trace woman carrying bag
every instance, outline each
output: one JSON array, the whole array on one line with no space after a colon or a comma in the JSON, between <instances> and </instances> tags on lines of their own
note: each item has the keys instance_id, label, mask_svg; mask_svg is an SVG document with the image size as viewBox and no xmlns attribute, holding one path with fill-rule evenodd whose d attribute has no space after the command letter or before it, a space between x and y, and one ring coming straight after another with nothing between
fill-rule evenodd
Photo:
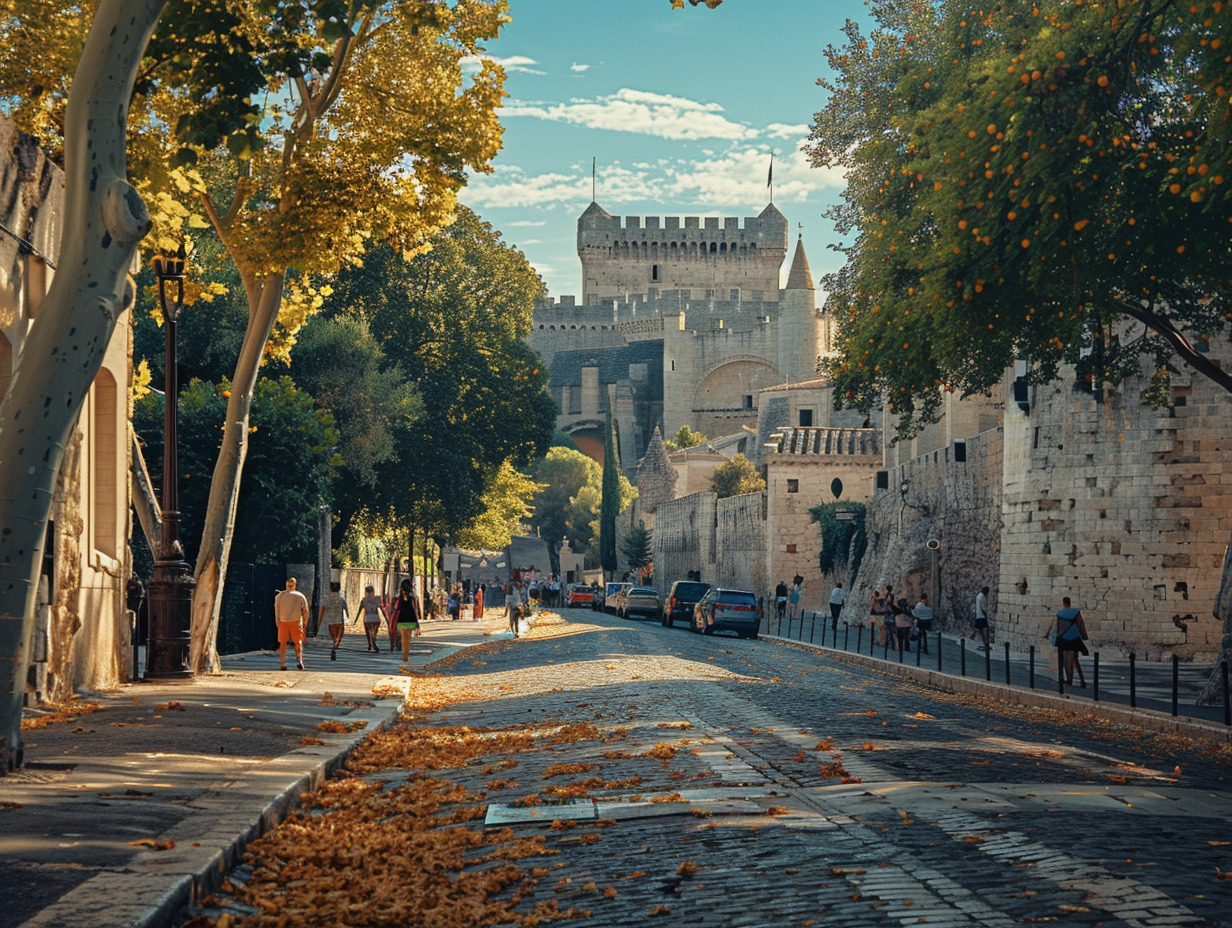
<instances>
[{"instance_id":1,"label":"woman carrying bag","mask_svg":"<svg viewBox=\"0 0 1232 928\"><path fill-rule=\"evenodd\" d=\"M1086 687L1085 677L1078 660L1079 654L1089 654L1085 644L1088 634L1084 619L1079 609L1072 608L1070 597L1063 597L1063 608L1056 613L1056 626L1053 632L1053 642L1059 651L1060 668L1066 676L1065 684L1072 687L1075 668L1078 672L1080 689Z\"/></svg>"}]
</instances>

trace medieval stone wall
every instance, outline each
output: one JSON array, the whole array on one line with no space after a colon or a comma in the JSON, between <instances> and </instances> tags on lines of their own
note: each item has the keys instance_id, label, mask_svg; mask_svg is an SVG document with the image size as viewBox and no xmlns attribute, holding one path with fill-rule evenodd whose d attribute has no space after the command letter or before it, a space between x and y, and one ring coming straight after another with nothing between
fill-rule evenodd
<instances>
[{"instance_id":1,"label":"medieval stone wall","mask_svg":"<svg viewBox=\"0 0 1232 928\"><path fill-rule=\"evenodd\" d=\"M712 583L716 582L716 496L712 493L697 493L660 504L655 513L655 529L653 538L655 573L655 587L665 594L676 580L685 579L690 571L700 571L702 580Z\"/></svg>"},{"instance_id":2,"label":"medieval stone wall","mask_svg":"<svg viewBox=\"0 0 1232 928\"><path fill-rule=\"evenodd\" d=\"M715 582L738 589L753 591L759 596L767 595L771 585L765 571L766 527L766 502L764 493L754 493L717 500L716 555Z\"/></svg>"},{"instance_id":3,"label":"medieval stone wall","mask_svg":"<svg viewBox=\"0 0 1232 928\"><path fill-rule=\"evenodd\" d=\"M851 584L843 617L846 622L867 621L867 607L872 589L890 584L913 604L921 593L930 593L938 613L938 628L967 632L973 623L975 595L984 584L990 586L990 604L995 616L999 641L1004 630L999 613L999 577L1001 573L1001 524L1004 441L1002 429L994 429L966 440L966 462L956 461L952 447L931 452L888 471L889 490L879 491L869 505L867 528L869 543L860 571ZM939 542L935 554L927 546L930 539Z\"/></svg>"},{"instance_id":4,"label":"medieval stone wall","mask_svg":"<svg viewBox=\"0 0 1232 928\"><path fill-rule=\"evenodd\" d=\"M1083 610L1094 643L1105 653L1135 653L1150 660L1177 654L1183 659L1214 660L1223 626L1212 614L1232 525L1232 396L1185 368L1173 378L1172 405L1155 411L1140 404L1144 378L1132 378L1100 400L1072 389L1072 376L1032 389L1028 413L1013 405L1006 413L1006 454L1001 609L1011 640L1030 640L1042 618L1052 615L1066 594ZM1226 367L1232 352L1212 341L1210 354Z\"/></svg>"}]
</instances>

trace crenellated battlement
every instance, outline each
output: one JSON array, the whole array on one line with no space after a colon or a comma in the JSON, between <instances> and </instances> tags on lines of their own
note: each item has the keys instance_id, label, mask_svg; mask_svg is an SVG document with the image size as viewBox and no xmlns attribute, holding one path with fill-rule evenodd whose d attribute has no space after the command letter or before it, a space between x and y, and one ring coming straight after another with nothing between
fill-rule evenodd
<instances>
[{"instance_id":1,"label":"crenellated battlement","mask_svg":"<svg viewBox=\"0 0 1232 928\"><path fill-rule=\"evenodd\" d=\"M628 299L634 295L681 291L696 297L740 295L763 302L778 299L779 271L788 250L787 219L771 204L758 215L745 217L614 216L593 202L578 220L577 245L583 269L583 303L592 304L607 298Z\"/></svg>"}]
</instances>

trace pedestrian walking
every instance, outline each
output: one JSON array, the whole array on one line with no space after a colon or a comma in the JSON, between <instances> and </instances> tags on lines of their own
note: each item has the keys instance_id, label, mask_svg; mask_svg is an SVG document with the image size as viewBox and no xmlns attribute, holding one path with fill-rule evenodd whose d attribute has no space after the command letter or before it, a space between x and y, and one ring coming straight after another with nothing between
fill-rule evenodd
<instances>
[{"instance_id":1,"label":"pedestrian walking","mask_svg":"<svg viewBox=\"0 0 1232 928\"><path fill-rule=\"evenodd\" d=\"M309 618L309 610L307 601L303 594L297 591L297 577L287 577L285 589L276 595L274 607L279 643L280 669L286 671L286 648L288 641L293 644L298 670L305 670L302 651L305 626Z\"/></svg>"},{"instance_id":2,"label":"pedestrian walking","mask_svg":"<svg viewBox=\"0 0 1232 928\"><path fill-rule=\"evenodd\" d=\"M781 621L785 617L788 598L788 588L785 581L780 580L775 589L776 611L777 618Z\"/></svg>"},{"instance_id":3,"label":"pedestrian walking","mask_svg":"<svg viewBox=\"0 0 1232 928\"><path fill-rule=\"evenodd\" d=\"M988 609L988 595L990 588L985 585L977 595L975 603L975 618L973 638L977 635L982 635L983 644L979 646L979 650L988 651L990 642L990 615Z\"/></svg>"},{"instance_id":4,"label":"pedestrian walking","mask_svg":"<svg viewBox=\"0 0 1232 928\"><path fill-rule=\"evenodd\" d=\"M513 637L518 637L518 627L522 604L520 584L511 581L506 598L507 617Z\"/></svg>"},{"instance_id":5,"label":"pedestrian walking","mask_svg":"<svg viewBox=\"0 0 1232 928\"><path fill-rule=\"evenodd\" d=\"M803 591L802 585L794 583L790 589L789 594L790 613L794 621L797 612L797 608L800 602Z\"/></svg>"},{"instance_id":6,"label":"pedestrian walking","mask_svg":"<svg viewBox=\"0 0 1232 928\"><path fill-rule=\"evenodd\" d=\"M368 646L367 650L371 652L380 650L377 646L377 636L382 619L385 613L385 609L379 597L375 594L373 586L369 585L365 587L365 594L360 604L360 610L363 615L363 623Z\"/></svg>"},{"instance_id":7,"label":"pedestrian walking","mask_svg":"<svg viewBox=\"0 0 1232 928\"><path fill-rule=\"evenodd\" d=\"M341 645L343 635L348 614L345 599L340 592L341 584L337 581L331 581L329 585L329 591L324 598L320 607L318 617L318 629L322 623L326 625L331 641L331 660L336 660L336 651Z\"/></svg>"},{"instance_id":8,"label":"pedestrian walking","mask_svg":"<svg viewBox=\"0 0 1232 928\"><path fill-rule=\"evenodd\" d=\"M875 634L878 638L878 645L883 646L885 642L885 636L884 615L885 607L883 594L879 588L874 588L871 594L869 606L869 617L870 641Z\"/></svg>"},{"instance_id":9,"label":"pedestrian walking","mask_svg":"<svg viewBox=\"0 0 1232 928\"><path fill-rule=\"evenodd\" d=\"M882 624L883 628L881 644L883 648L889 643L895 642L897 637L895 618L896 612L896 604L892 585L886 584L882 600L883 605L882 616Z\"/></svg>"},{"instance_id":10,"label":"pedestrian walking","mask_svg":"<svg viewBox=\"0 0 1232 928\"><path fill-rule=\"evenodd\" d=\"M928 601L928 594L921 594L920 598L912 612L915 624L915 628L918 632L919 647L922 653L929 654L928 641L934 618L934 612Z\"/></svg>"},{"instance_id":11,"label":"pedestrian walking","mask_svg":"<svg viewBox=\"0 0 1232 928\"><path fill-rule=\"evenodd\" d=\"M894 627L897 651L911 653L910 636L913 628L914 620L908 600L904 597L900 597L893 605Z\"/></svg>"},{"instance_id":12,"label":"pedestrian walking","mask_svg":"<svg viewBox=\"0 0 1232 928\"><path fill-rule=\"evenodd\" d=\"M419 631L421 614L418 601L414 593L413 582L409 577L401 581L398 596L391 609L391 618L399 634L402 652L402 660L404 664L409 658L411 636Z\"/></svg>"},{"instance_id":13,"label":"pedestrian walking","mask_svg":"<svg viewBox=\"0 0 1232 928\"><path fill-rule=\"evenodd\" d=\"M487 588L487 584L481 584L476 591L473 615L474 620L478 622L482 620Z\"/></svg>"},{"instance_id":14,"label":"pedestrian walking","mask_svg":"<svg viewBox=\"0 0 1232 928\"><path fill-rule=\"evenodd\" d=\"M1053 642L1059 651L1060 670L1066 675L1065 684L1072 687L1074 673L1077 669L1080 689L1086 687L1085 677L1078 659L1080 654L1084 655L1089 653L1085 643L1088 633L1081 611L1072 607L1070 597L1062 597L1063 608L1056 613L1056 625L1053 635Z\"/></svg>"},{"instance_id":15,"label":"pedestrian walking","mask_svg":"<svg viewBox=\"0 0 1232 928\"><path fill-rule=\"evenodd\" d=\"M845 595L842 584L838 582L832 590L829 599L829 603L832 620L832 630L836 630L838 621L845 599Z\"/></svg>"}]
</instances>

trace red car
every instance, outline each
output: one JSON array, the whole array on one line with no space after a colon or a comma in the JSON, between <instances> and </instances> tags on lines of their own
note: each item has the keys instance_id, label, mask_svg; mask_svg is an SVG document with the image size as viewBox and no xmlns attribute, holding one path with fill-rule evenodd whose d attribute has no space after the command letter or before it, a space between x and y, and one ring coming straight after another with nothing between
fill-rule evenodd
<instances>
[{"instance_id":1,"label":"red car","mask_svg":"<svg viewBox=\"0 0 1232 928\"><path fill-rule=\"evenodd\" d=\"M576 584L569 589L566 602L567 606L571 608L581 606L589 607L593 608L595 596L594 591L589 585Z\"/></svg>"}]
</instances>

